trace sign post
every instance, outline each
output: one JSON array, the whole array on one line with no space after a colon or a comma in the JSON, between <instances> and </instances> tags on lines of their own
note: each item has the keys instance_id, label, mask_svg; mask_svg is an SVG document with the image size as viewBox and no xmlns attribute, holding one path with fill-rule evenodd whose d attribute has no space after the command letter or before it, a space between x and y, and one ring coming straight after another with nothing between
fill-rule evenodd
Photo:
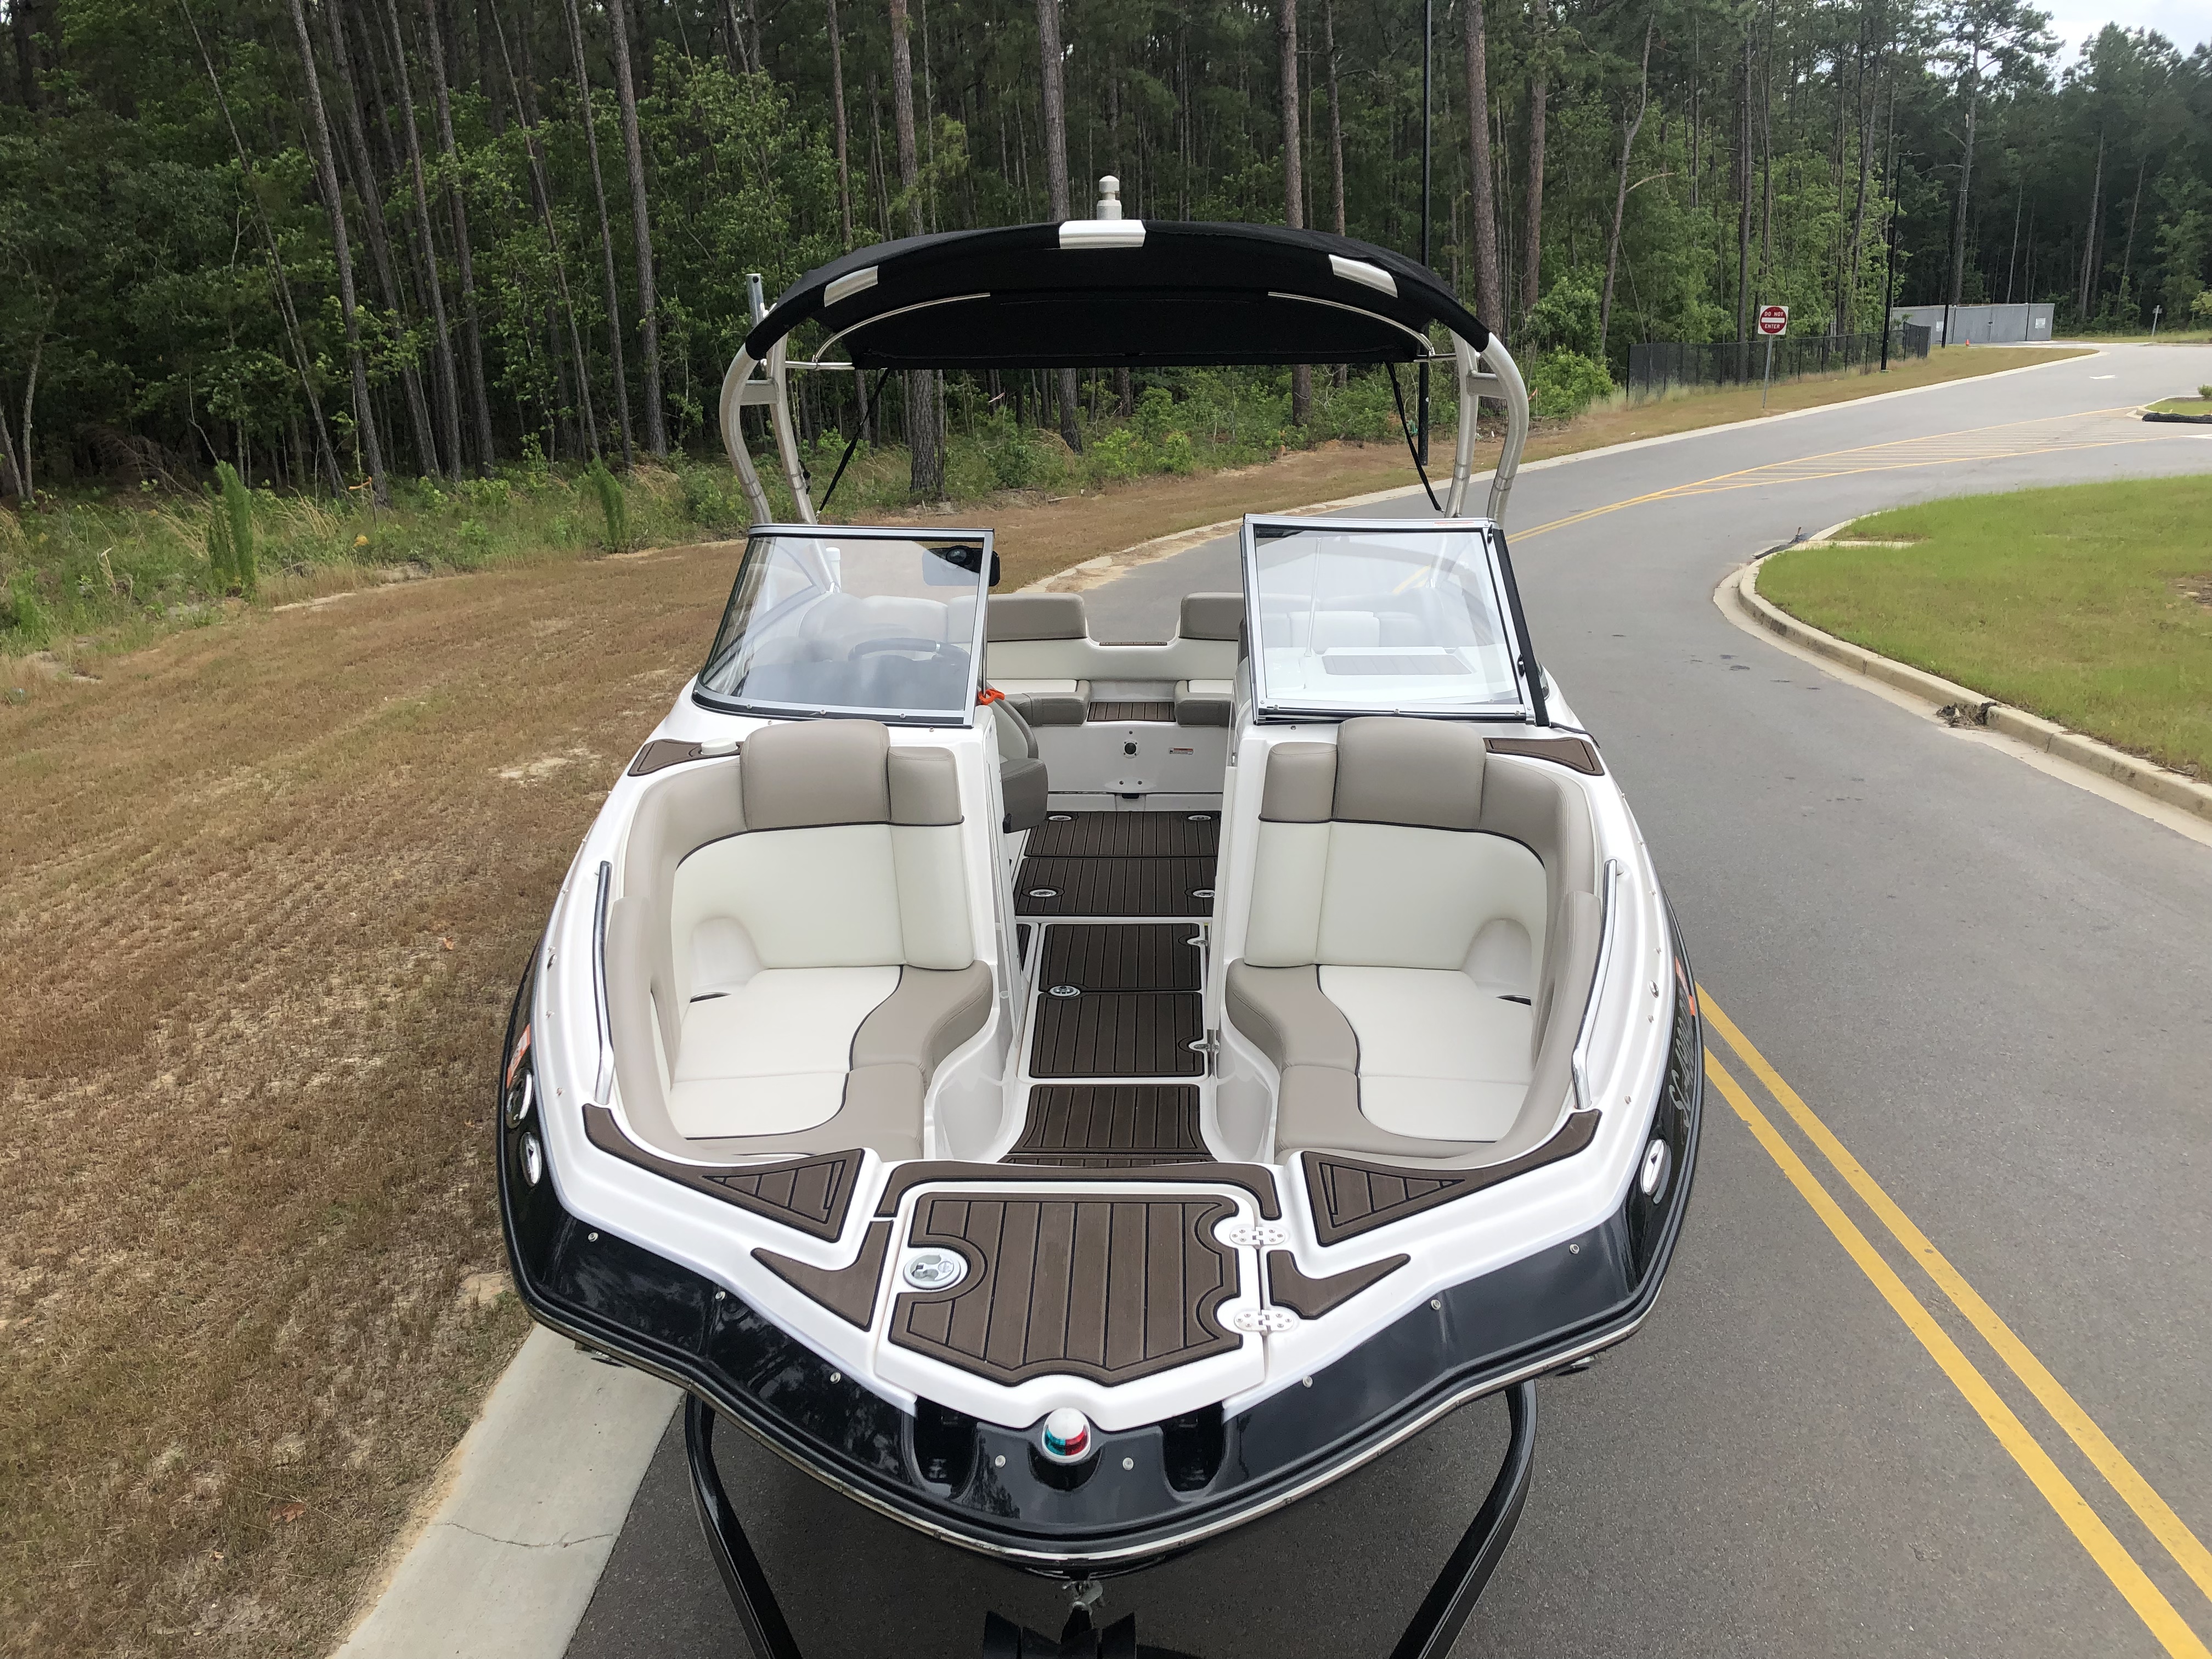
<instances>
[{"instance_id":1,"label":"sign post","mask_svg":"<svg viewBox=\"0 0 2212 1659\"><path fill-rule=\"evenodd\" d=\"M1774 338L1786 332L1789 312L1786 306L1769 305L1760 308L1757 317L1757 327L1766 342L1765 376L1762 390L1762 409L1765 409L1771 386Z\"/></svg>"}]
</instances>

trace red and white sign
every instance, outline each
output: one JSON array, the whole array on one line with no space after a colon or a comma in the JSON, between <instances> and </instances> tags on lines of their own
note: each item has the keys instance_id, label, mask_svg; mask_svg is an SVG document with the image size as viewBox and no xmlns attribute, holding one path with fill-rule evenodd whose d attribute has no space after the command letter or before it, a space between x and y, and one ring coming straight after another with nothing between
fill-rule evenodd
<instances>
[{"instance_id":1,"label":"red and white sign","mask_svg":"<svg viewBox=\"0 0 2212 1659\"><path fill-rule=\"evenodd\" d=\"M1762 336L1773 337L1786 334L1790 310L1785 306L1770 305L1761 308L1757 316L1758 331Z\"/></svg>"}]
</instances>

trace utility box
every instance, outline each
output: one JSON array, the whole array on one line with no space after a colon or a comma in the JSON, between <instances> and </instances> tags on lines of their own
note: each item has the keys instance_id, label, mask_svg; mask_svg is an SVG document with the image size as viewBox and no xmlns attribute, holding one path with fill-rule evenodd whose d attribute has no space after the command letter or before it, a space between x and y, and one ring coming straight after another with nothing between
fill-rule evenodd
<instances>
[{"instance_id":1,"label":"utility box","mask_svg":"<svg viewBox=\"0 0 2212 1659\"><path fill-rule=\"evenodd\" d=\"M1890 316L1893 325L1901 322L1931 329L1936 345L2028 343L2048 342L2052 337L2054 307L2051 301L2008 305L1947 306L1936 305L1893 308Z\"/></svg>"}]
</instances>

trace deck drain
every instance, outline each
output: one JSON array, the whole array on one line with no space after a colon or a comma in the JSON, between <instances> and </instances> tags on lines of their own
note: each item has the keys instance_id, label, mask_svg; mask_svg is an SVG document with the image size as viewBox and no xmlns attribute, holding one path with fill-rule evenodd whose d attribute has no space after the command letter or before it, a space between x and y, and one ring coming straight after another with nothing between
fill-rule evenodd
<instances>
[{"instance_id":1,"label":"deck drain","mask_svg":"<svg viewBox=\"0 0 2212 1659\"><path fill-rule=\"evenodd\" d=\"M1049 988L1048 994L1056 998L1063 998L1074 997L1081 994L1080 988L1072 985L1063 984L1054 986Z\"/></svg>"},{"instance_id":2,"label":"deck drain","mask_svg":"<svg viewBox=\"0 0 2212 1659\"><path fill-rule=\"evenodd\" d=\"M1033 898L1049 899L1058 896L1058 890L1041 887L1036 889L1027 890L1026 896Z\"/></svg>"},{"instance_id":3,"label":"deck drain","mask_svg":"<svg viewBox=\"0 0 2212 1659\"><path fill-rule=\"evenodd\" d=\"M1062 823L1073 821L1073 815L1063 813L1048 814L1048 822Z\"/></svg>"},{"instance_id":4,"label":"deck drain","mask_svg":"<svg viewBox=\"0 0 2212 1659\"><path fill-rule=\"evenodd\" d=\"M1215 896L1215 890L1209 888L1193 889L1190 896L1205 899L1211 899Z\"/></svg>"}]
</instances>

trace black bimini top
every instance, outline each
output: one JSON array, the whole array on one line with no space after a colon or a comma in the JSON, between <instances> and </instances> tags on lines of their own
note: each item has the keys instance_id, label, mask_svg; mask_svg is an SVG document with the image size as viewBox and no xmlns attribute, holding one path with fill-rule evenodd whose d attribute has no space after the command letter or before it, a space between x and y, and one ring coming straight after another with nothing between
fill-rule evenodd
<instances>
[{"instance_id":1,"label":"black bimini top","mask_svg":"<svg viewBox=\"0 0 2212 1659\"><path fill-rule=\"evenodd\" d=\"M1490 332L1425 265L1375 246L1328 234L1249 224L1130 220L1081 221L934 234L896 240L856 251L806 274L781 297L744 343L756 362L800 324L817 320L858 368L962 369L1399 362L1430 355L1426 327L1438 322L1481 350Z\"/></svg>"}]
</instances>

